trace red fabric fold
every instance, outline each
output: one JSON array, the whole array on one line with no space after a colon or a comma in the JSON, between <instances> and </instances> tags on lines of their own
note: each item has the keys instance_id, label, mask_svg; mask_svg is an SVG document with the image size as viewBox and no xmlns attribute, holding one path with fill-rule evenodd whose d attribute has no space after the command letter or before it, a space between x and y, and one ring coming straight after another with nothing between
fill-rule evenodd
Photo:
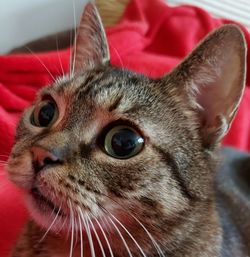
<instances>
[{"instance_id":1,"label":"red fabric fold","mask_svg":"<svg viewBox=\"0 0 250 257\"><path fill-rule=\"evenodd\" d=\"M184 58L207 33L223 24L232 22L224 19L216 19L200 8L188 6L171 7L159 0L131 0L120 23L112 28L107 29L107 33L111 55L111 60L114 65L127 68L152 77L157 77L161 76L169 71ZM48 84L62 74L68 72L70 51L66 50L37 54L10 55L0 56L0 160L5 162L13 143L15 126L22 110L33 100L38 89ZM4 175L4 170L0 162L0 256L6 256L18 234L22 225L26 219L27 214L21 200L21 194L14 186L9 183ZM224 144L231 145L243 150L250 150L250 79L248 70L247 85L238 113L229 133L224 140ZM245 28L241 26L245 34L248 46L250 42L250 34ZM248 55L248 64L250 59Z\"/></svg>"}]
</instances>

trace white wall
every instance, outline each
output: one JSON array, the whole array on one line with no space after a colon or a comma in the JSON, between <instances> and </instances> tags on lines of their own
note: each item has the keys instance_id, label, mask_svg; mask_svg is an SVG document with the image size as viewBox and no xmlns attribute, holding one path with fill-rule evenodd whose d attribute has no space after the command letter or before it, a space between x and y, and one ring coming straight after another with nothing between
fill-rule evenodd
<instances>
[{"instance_id":1,"label":"white wall","mask_svg":"<svg viewBox=\"0 0 250 257\"><path fill-rule=\"evenodd\" d=\"M212 0L167 0L168 4L176 4L174 5L182 4L188 4L195 5L202 8L206 10L210 13L218 17L222 17L239 22L246 26L249 30L250 28L250 1L248 0L220 0L218 1Z\"/></svg>"},{"instance_id":2,"label":"white wall","mask_svg":"<svg viewBox=\"0 0 250 257\"><path fill-rule=\"evenodd\" d=\"M74 27L74 6L75 4L76 22L78 25L80 15L87 0L8 0L0 0L0 53L4 53L15 47L19 46L34 39L56 32L68 29Z\"/></svg>"}]
</instances>

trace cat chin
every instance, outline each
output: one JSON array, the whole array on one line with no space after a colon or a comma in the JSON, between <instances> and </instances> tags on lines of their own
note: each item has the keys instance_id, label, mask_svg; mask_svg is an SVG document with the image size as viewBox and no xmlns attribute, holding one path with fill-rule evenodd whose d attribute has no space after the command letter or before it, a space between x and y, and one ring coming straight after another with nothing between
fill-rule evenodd
<instances>
[{"instance_id":1,"label":"cat chin","mask_svg":"<svg viewBox=\"0 0 250 257\"><path fill-rule=\"evenodd\" d=\"M47 231L50 231L57 234L68 235L69 231L71 231L72 227L72 219L70 219L70 215L65 214L60 212L58 208L51 208L51 206L47 206L40 203L30 194L26 194L25 199L26 205L29 211L32 218L39 226L43 228ZM107 222L107 217L103 216L99 216L98 218L93 219L92 218L90 222L93 224L88 223L90 221L86 222L86 216L90 217L90 215L83 214L85 221L80 223L79 225L79 221L80 215L74 217L74 229L77 234L80 230L84 233L86 233L86 224L87 224L89 230L93 231L94 226L96 231L100 231L100 227L104 231L112 232L112 225Z\"/></svg>"},{"instance_id":2,"label":"cat chin","mask_svg":"<svg viewBox=\"0 0 250 257\"><path fill-rule=\"evenodd\" d=\"M25 199L26 205L29 211L32 218L37 224L45 229L49 229L51 231L58 233L59 231L63 233L63 232L68 231L68 228L70 225L68 217L61 212L61 214L56 207L52 209L52 207L37 201L31 194L26 194Z\"/></svg>"}]
</instances>

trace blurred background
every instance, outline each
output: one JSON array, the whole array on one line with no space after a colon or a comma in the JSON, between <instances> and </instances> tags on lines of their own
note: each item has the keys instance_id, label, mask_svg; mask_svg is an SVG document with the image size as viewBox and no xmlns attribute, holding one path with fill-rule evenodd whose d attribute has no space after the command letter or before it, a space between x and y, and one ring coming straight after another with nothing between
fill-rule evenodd
<instances>
[{"instance_id":1,"label":"blurred background","mask_svg":"<svg viewBox=\"0 0 250 257\"><path fill-rule=\"evenodd\" d=\"M241 23L247 27L250 28L250 0L197 0L170 0L166 1L175 5L185 3L197 6L202 8L213 14L218 17L222 17L237 21Z\"/></svg>"},{"instance_id":2,"label":"blurred background","mask_svg":"<svg viewBox=\"0 0 250 257\"><path fill-rule=\"evenodd\" d=\"M84 6L87 0L14 0L8 1L0 0L0 53L4 53L9 51L15 47L17 47L35 39L51 34L69 29L74 27L74 8L75 10L76 23L78 24L79 19Z\"/></svg>"},{"instance_id":3,"label":"blurred background","mask_svg":"<svg viewBox=\"0 0 250 257\"><path fill-rule=\"evenodd\" d=\"M0 54L8 52L12 49L28 42L51 34L69 29L74 27L74 12L76 24L78 24L80 15L84 6L88 0L37 0L33 1L29 0L18 0L6 1L0 0L0 31L1 35L0 48ZM166 0L169 4L176 5L185 3L195 5L203 8L216 16L227 18L238 21L250 28L250 0L219 0Z\"/></svg>"}]
</instances>

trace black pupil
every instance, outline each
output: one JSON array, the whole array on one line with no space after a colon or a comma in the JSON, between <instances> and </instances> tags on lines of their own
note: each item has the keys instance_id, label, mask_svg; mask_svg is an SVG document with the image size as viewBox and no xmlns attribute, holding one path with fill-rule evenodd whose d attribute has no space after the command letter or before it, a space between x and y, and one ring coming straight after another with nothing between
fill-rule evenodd
<instances>
[{"instance_id":1,"label":"black pupil","mask_svg":"<svg viewBox=\"0 0 250 257\"><path fill-rule=\"evenodd\" d=\"M127 156L131 154L138 144L140 144L139 140L141 137L131 130L125 128L118 131L114 134L111 140L111 144L113 152L118 156L123 157Z\"/></svg>"},{"instance_id":2,"label":"black pupil","mask_svg":"<svg viewBox=\"0 0 250 257\"><path fill-rule=\"evenodd\" d=\"M53 119L55 111L55 107L53 103L48 103L42 107L39 112L38 117L39 125L43 127L44 127L48 126Z\"/></svg>"}]
</instances>

